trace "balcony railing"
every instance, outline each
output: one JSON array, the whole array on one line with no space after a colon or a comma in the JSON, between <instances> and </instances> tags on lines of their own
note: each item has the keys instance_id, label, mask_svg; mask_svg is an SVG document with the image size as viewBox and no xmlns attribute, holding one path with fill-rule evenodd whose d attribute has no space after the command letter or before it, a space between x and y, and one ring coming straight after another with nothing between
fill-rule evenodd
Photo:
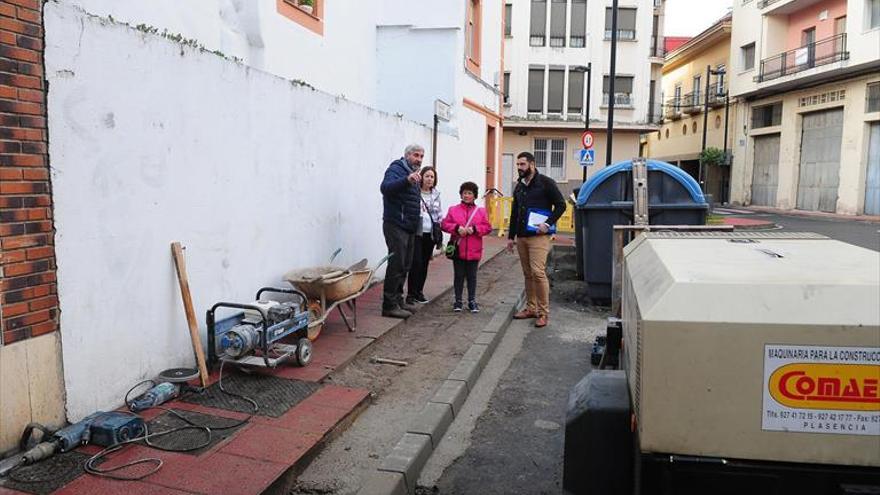
<instances>
[{"instance_id":1,"label":"balcony railing","mask_svg":"<svg viewBox=\"0 0 880 495\"><path fill-rule=\"evenodd\" d=\"M614 98L615 106L626 107L632 106L633 99L631 93L616 93ZM609 93L603 93L602 106L609 106Z\"/></svg>"},{"instance_id":2,"label":"balcony railing","mask_svg":"<svg viewBox=\"0 0 880 495\"><path fill-rule=\"evenodd\" d=\"M760 0L757 5L758 9L762 9L779 1L781 0Z\"/></svg>"},{"instance_id":3,"label":"balcony railing","mask_svg":"<svg viewBox=\"0 0 880 495\"><path fill-rule=\"evenodd\" d=\"M848 59L849 54L846 50L846 32L787 51L761 61L759 74L757 78L757 82L764 82L800 72L812 68Z\"/></svg>"},{"instance_id":4,"label":"balcony railing","mask_svg":"<svg viewBox=\"0 0 880 495\"><path fill-rule=\"evenodd\" d=\"M703 103L702 96L702 92L692 92L685 95L681 97L680 106L681 110L686 113L696 113L700 111Z\"/></svg>"},{"instance_id":5,"label":"balcony railing","mask_svg":"<svg viewBox=\"0 0 880 495\"><path fill-rule=\"evenodd\" d=\"M663 109L663 119L673 120L681 117L681 112L680 99L674 98L670 98L666 100Z\"/></svg>"}]
</instances>

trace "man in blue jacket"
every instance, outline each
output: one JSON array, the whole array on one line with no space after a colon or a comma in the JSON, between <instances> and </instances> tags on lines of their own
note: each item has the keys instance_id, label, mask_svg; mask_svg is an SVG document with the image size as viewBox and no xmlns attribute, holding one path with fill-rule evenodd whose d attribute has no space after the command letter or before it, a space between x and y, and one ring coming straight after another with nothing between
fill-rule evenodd
<instances>
[{"instance_id":1,"label":"man in blue jacket","mask_svg":"<svg viewBox=\"0 0 880 495\"><path fill-rule=\"evenodd\" d=\"M405 319L412 315L414 308L404 304L403 291L404 283L411 266L415 245L415 238L420 226L420 185L421 178L419 171L424 155L424 148L416 143L407 146L403 157L391 163L387 169L380 187L383 197L383 232L388 252L393 254L388 263L384 282L382 316Z\"/></svg>"}]
</instances>

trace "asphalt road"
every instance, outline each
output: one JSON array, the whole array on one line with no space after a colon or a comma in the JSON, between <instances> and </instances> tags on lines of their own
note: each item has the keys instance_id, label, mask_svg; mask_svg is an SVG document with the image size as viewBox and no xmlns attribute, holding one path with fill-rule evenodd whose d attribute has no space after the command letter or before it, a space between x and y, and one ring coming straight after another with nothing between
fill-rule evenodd
<instances>
[{"instance_id":1,"label":"asphalt road","mask_svg":"<svg viewBox=\"0 0 880 495\"><path fill-rule=\"evenodd\" d=\"M576 280L573 249L552 263L551 324L544 329L535 329L529 321L514 321L468 400L468 405L472 404L473 396L486 398L475 401L472 419L464 432L451 431L441 444L452 451L434 456L420 478L419 494L557 494L562 492L562 469L565 419L570 389L591 370L589 356L594 336L604 332L606 314L580 305L576 299L584 284Z\"/></svg>"},{"instance_id":2,"label":"asphalt road","mask_svg":"<svg viewBox=\"0 0 880 495\"><path fill-rule=\"evenodd\" d=\"M781 230L803 232L812 232L820 234L849 243L877 251L880 251L880 222L872 222L833 218L815 217L809 217L797 215L786 215L766 213L755 213L750 215L736 215L771 221L779 226Z\"/></svg>"}]
</instances>

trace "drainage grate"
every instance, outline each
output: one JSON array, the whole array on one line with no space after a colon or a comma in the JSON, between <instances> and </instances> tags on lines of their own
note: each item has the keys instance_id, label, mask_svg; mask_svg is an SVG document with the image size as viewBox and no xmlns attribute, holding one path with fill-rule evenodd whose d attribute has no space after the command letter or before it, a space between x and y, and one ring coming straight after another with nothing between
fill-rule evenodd
<instances>
[{"instance_id":1,"label":"drainage grate","mask_svg":"<svg viewBox=\"0 0 880 495\"><path fill-rule=\"evenodd\" d=\"M223 440L233 435L244 425L238 420L220 417L194 412L174 409L173 411L192 422L188 423L171 412L165 412L148 422L148 431L152 434L164 432L176 428L193 425L211 428L211 436L210 443L204 447L183 453L194 455L199 455L205 452ZM166 435L150 439L151 444L160 448L179 451L188 449L192 449L201 445L208 439L205 431L200 429L186 429Z\"/></svg>"},{"instance_id":2,"label":"drainage grate","mask_svg":"<svg viewBox=\"0 0 880 495\"><path fill-rule=\"evenodd\" d=\"M235 373L225 376L223 380L224 388L228 391L250 397L259 405L258 415L265 416L278 417L282 415L292 407L306 398L321 386L315 383L280 378L268 375ZM183 401L209 407L245 413L251 413L253 409L250 403L237 397L227 394L220 390L218 382L205 389L203 393L189 395L182 399Z\"/></svg>"},{"instance_id":3,"label":"drainage grate","mask_svg":"<svg viewBox=\"0 0 880 495\"><path fill-rule=\"evenodd\" d=\"M4 479L0 480L0 487L38 495L47 495L59 489L84 473L83 467L85 462L90 456L73 451L53 456L33 465L21 467L13 471Z\"/></svg>"}]
</instances>

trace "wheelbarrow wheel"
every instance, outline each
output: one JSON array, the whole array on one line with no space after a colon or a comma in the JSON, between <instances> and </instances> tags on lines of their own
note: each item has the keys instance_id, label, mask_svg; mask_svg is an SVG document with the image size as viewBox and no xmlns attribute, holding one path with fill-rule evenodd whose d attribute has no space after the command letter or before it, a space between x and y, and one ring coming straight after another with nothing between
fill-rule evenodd
<instances>
[{"instance_id":1,"label":"wheelbarrow wheel","mask_svg":"<svg viewBox=\"0 0 880 495\"><path fill-rule=\"evenodd\" d=\"M295 356L297 365L302 367L306 366L311 362L312 358L312 342L307 338L302 338L298 340L297 345L296 355Z\"/></svg>"}]
</instances>

